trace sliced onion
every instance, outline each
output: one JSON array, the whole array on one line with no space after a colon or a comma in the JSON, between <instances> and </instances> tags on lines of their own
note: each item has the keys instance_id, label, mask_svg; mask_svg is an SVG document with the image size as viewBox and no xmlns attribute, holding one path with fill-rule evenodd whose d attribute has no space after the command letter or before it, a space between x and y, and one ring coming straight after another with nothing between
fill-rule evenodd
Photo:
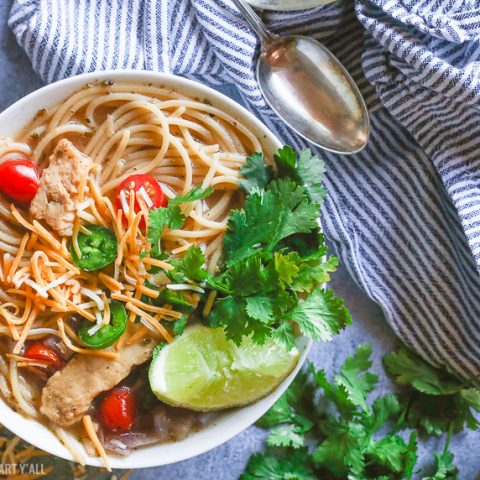
<instances>
[{"instance_id":1,"label":"sliced onion","mask_svg":"<svg viewBox=\"0 0 480 480\"><path fill-rule=\"evenodd\" d=\"M200 293L205 293L204 289L198 286L189 284L169 284L165 287L171 290L181 291L182 290L189 290L194 291Z\"/></svg>"}]
</instances>

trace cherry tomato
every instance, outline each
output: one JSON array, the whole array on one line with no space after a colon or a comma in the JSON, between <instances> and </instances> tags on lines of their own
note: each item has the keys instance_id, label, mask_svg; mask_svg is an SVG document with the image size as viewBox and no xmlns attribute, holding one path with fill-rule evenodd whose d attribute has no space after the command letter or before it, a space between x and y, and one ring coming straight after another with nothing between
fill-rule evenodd
<instances>
[{"instance_id":1,"label":"cherry tomato","mask_svg":"<svg viewBox=\"0 0 480 480\"><path fill-rule=\"evenodd\" d=\"M105 429L112 432L123 433L129 431L134 424L136 407L135 396L132 390L128 387L123 386L115 388L108 392L103 398L99 407L99 419Z\"/></svg>"},{"instance_id":2,"label":"cherry tomato","mask_svg":"<svg viewBox=\"0 0 480 480\"><path fill-rule=\"evenodd\" d=\"M29 346L25 352L24 356L31 359L40 360L48 363L56 369L60 369L62 365L62 361L58 354L52 350L52 349L41 343L36 343Z\"/></svg>"},{"instance_id":3,"label":"cherry tomato","mask_svg":"<svg viewBox=\"0 0 480 480\"><path fill-rule=\"evenodd\" d=\"M38 172L33 162L26 159L11 159L0 163L0 190L13 200L23 203L30 203L36 194L40 183Z\"/></svg>"},{"instance_id":4,"label":"cherry tomato","mask_svg":"<svg viewBox=\"0 0 480 480\"><path fill-rule=\"evenodd\" d=\"M133 191L135 195L134 210L136 215L141 209L137 199L137 192L143 187L146 193L151 200L151 204L148 208L157 208L166 206L167 202L162 190L156 179L148 175L142 174L136 174L128 177L120 184L117 190L115 200L115 206L118 210L122 210L121 192L123 191L124 193L127 205L129 205L130 191ZM142 218L139 226L144 226L144 219Z\"/></svg>"}]
</instances>

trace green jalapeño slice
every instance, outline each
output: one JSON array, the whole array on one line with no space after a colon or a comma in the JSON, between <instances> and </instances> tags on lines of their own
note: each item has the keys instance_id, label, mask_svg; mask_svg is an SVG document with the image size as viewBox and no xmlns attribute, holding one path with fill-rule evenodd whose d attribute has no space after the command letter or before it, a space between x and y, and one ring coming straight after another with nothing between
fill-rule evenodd
<instances>
[{"instance_id":1,"label":"green jalape\u00f1o slice","mask_svg":"<svg viewBox=\"0 0 480 480\"><path fill-rule=\"evenodd\" d=\"M92 271L101 269L113 263L117 256L118 248L118 243L114 231L104 227L96 225L91 225L87 227L89 233L80 233L78 236L78 244L81 254L80 258L71 244L70 251L74 262L77 266L86 271Z\"/></svg>"},{"instance_id":2,"label":"green jalape\u00f1o slice","mask_svg":"<svg viewBox=\"0 0 480 480\"><path fill-rule=\"evenodd\" d=\"M121 302L113 300L110 305L111 319L111 323L102 327L92 335L88 334L94 325L87 320L83 321L79 329L78 334L83 343L87 346L94 349L102 349L107 348L115 343L124 333L127 327L128 319L125 307Z\"/></svg>"}]
</instances>

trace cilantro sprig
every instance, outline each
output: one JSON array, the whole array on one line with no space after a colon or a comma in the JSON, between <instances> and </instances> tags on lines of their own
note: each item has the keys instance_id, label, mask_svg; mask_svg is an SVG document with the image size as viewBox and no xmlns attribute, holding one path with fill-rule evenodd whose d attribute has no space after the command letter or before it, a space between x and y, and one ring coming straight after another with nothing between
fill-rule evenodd
<instances>
[{"instance_id":1,"label":"cilantro sprig","mask_svg":"<svg viewBox=\"0 0 480 480\"><path fill-rule=\"evenodd\" d=\"M406 349L402 349L397 352L391 353L384 358L384 364L387 371L394 379L397 384L407 386L414 394L405 399L404 422L411 427L432 436L439 436L451 427L453 434L462 431L465 426L473 430L478 429L479 423L473 412L480 412L480 391L475 388L470 387L451 375L424 362L416 355Z\"/></svg>"},{"instance_id":2,"label":"cilantro sprig","mask_svg":"<svg viewBox=\"0 0 480 480\"><path fill-rule=\"evenodd\" d=\"M423 480L455 480L458 473L449 445L453 434L467 428L478 429L474 413L479 411L479 391L441 370L430 365L404 348L384 356L384 365L398 387L398 393L388 393L371 400L370 396L380 378L371 369L371 347L363 344L346 360L332 380L328 379L324 370L316 370L311 363L307 370L300 373L286 392L258 422L259 426L270 429L266 452L253 454L241 479L246 480L262 479L307 480L314 478L367 480L396 480L417 478ZM435 454L431 464L423 474L417 464L417 445L420 437L446 433L445 445L442 451ZM438 420L434 406L438 401L458 407L445 411L442 420ZM418 416L419 407L434 429L427 429ZM429 408L434 414L429 416Z\"/></svg>"},{"instance_id":3,"label":"cilantro sprig","mask_svg":"<svg viewBox=\"0 0 480 480\"><path fill-rule=\"evenodd\" d=\"M238 182L245 193L244 208L231 211L222 247L223 259L218 272L211 276L205 268L205 257L199 246L191 246L182 258L170 260L173 271L165 272L173 283L195 283L206 290L206 294L216 291L216 298L211 310L204 322L211 327L223 327L228 338L240 345L243 338L248 336L261 345L273 336L289 348L293 347L299 332L315 340L327 341L351 323L351 318L342 300L334 295L333 290L322 288L338 265L336 257L327 257L327 249L319 224L319 209L326 192L323 182L324 166L322 161L305 149L297 155L291 147L285 146L274 155L275 166L267 165L261 153L252 154L241 169L242 179ZM148 238L152 246L151 254L160 255L161 237L165 227L170 229L181 228L186 220L182 204L205 198L212 193L212 189L195 188L186 194L172 199L166 208L160 208L150 212Z\"/></svg>"},{"instance_id":4,"label":"cilantro sprig","mask_svg":"<svg viewBox=\"0 0 480 480\"><path fill-rule=\"evenodd\" d=\"M200 187L194 187L184 195L179 195L169 200L167 207L162 207L151 210L149 214L148 241L152 246L151 254L158 256L161 250L161 238L165 227L172 229L181 229L186 219L179 205L185 204L208 197L214 192L211 187L204 189Z\"/></svg>"}]
</instances>

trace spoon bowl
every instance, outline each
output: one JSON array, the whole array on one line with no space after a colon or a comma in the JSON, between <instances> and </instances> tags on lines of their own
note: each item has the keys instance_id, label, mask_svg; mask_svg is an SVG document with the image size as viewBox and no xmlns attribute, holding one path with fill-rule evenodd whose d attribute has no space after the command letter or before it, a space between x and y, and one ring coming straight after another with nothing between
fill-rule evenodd
<instances>
[{"instance_id":1,"label":"spoon bowl","mask_svg":"<svg viewBox=\"0 0 480 480\"><path fill-rule=\"evenodd\" d=\"M364 148L370 135L370 123L367 109L363 98L349 73L336 57L325 47L316 40L303 36L279 36L270 32L256 13L244 0L233 0L248 24L260 38L261 48L256 68L257 81L264 97L272 109L297 133L308 141L326 150L342 154L350 154L358 152Z\"/></svg>"},{"instance_id":2,"label":"spoon bowl","mask_svg":"<svg viewBox=\"0 0 480 480\"><path fill-rule=\"evenodd\" d=\"M298 36L276 38L263 49L257 64L257 80L263 95L270 106L296 133L318 146L336 153L354 153L360 151L366 144L370 131L369 117L362 97L352 78L340 62L320 43L310 38Z\"/></svg>"}]
</instances>

